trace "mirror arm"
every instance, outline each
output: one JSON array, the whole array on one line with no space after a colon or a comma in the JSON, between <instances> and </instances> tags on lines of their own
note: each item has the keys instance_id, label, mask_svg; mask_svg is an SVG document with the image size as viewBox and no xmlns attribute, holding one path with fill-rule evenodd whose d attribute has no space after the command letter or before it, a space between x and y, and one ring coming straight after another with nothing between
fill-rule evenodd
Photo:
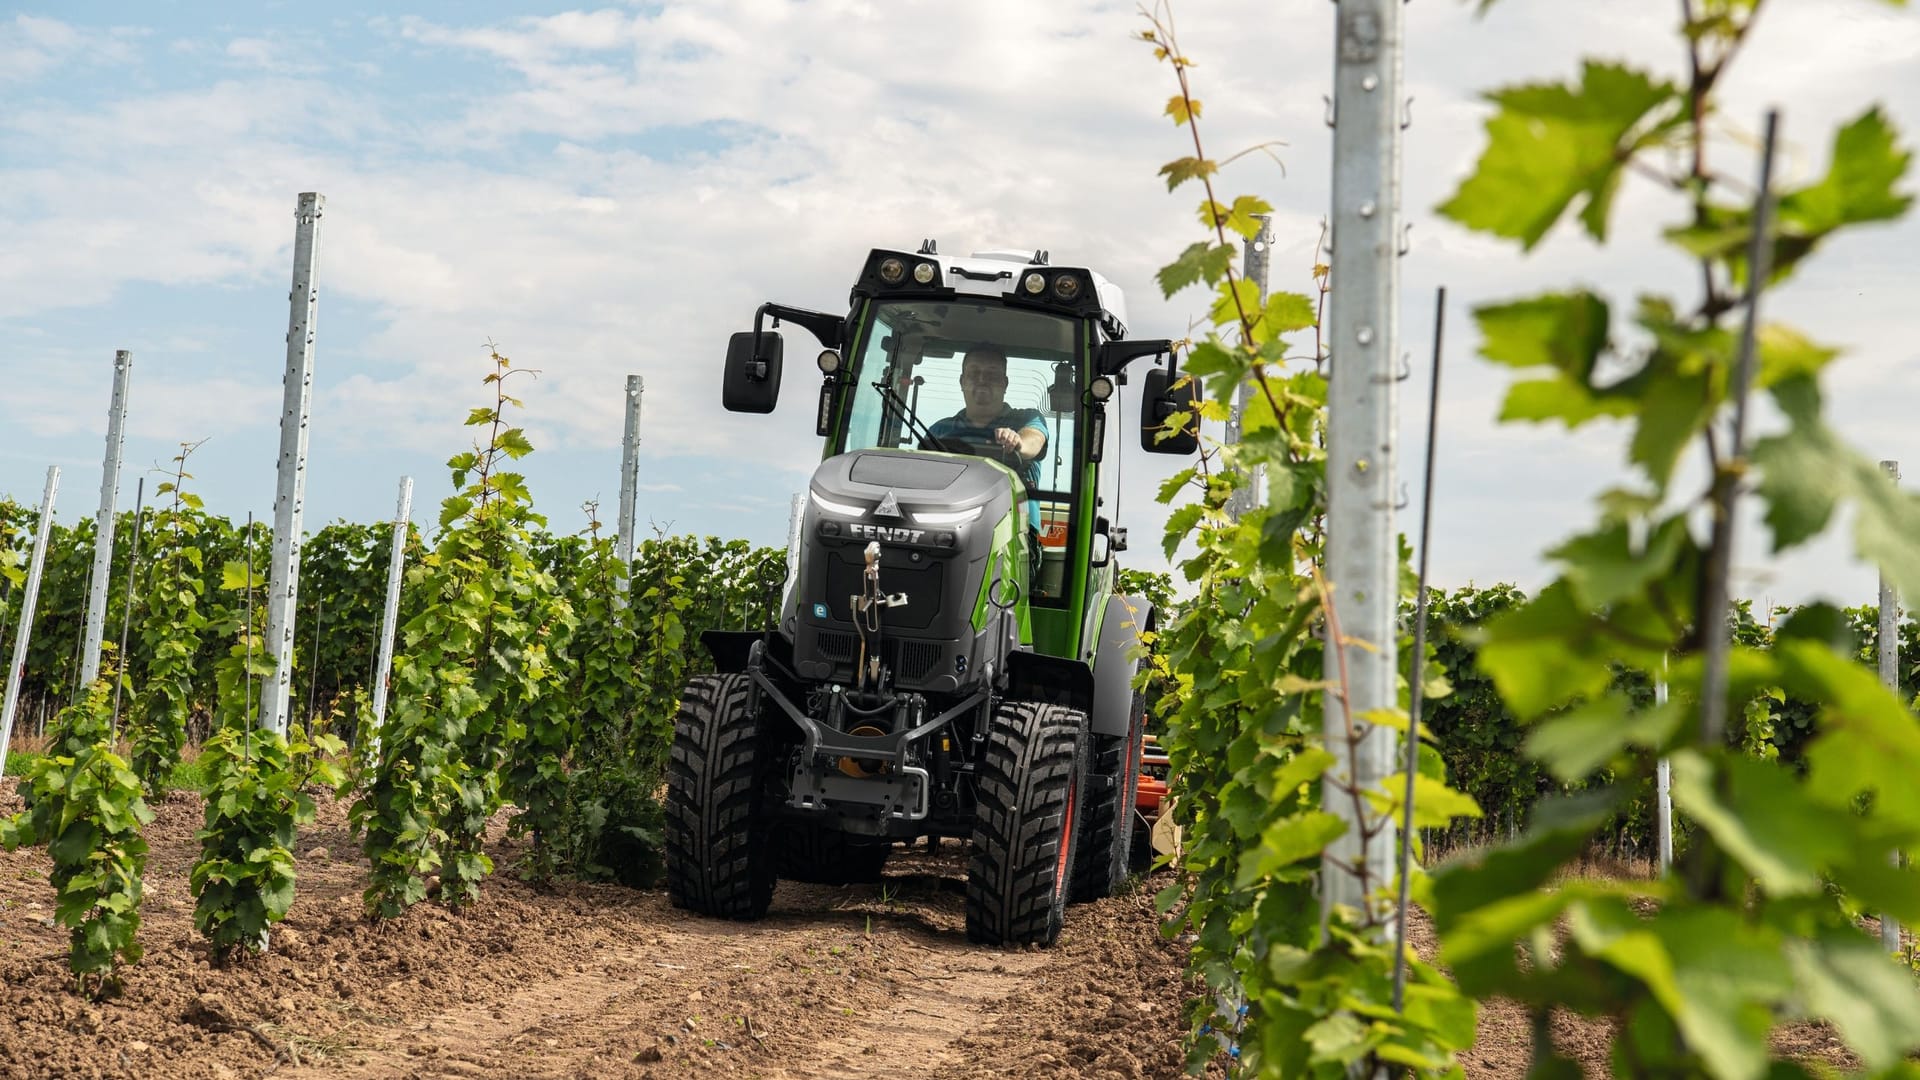
<instances>
[{"instance_id":1,"label":"mirror arm","mask_svg":"<svg viewBox=\"0 0 1920 1080\"><path fill-rule=\"evenodd\" d=\"M1172 342L1168 339L1143 339L1132 341L1119 341L1109 342L1102 346L1098 362L1098 374L1119 375L1131 361L1142 357L1166 354L1170 359L1170 364L1176 362L1172 354Z\"/></svg>"},{"instance_id":2,"label":"mirror arm","mask_svg":"<svg viewBox=\"0 0 1920 1080\"><path fill-rule=\"evenodd\" d=\"M781 319L792 322L807 330L827 349L838 349L842 347L845 327L845 316L835 315L770 302L764 304L756 311L754 331L755 335L755 356L759 355L764 319L772 316L776 330Z\"/></svg>"}]
</instances>

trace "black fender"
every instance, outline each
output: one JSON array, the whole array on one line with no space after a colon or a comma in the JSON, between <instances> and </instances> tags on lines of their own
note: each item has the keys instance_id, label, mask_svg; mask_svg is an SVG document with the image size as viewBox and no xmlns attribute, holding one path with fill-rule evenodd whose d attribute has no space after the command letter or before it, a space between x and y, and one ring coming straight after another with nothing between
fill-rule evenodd
<instances>
[{"instance_id":1,"label":"black fender","mask_svg":"<svg viewBox=\"0 0 1920 1080\"><path fill-rule=\"evenodd\" d=\"M1008 699L1052 703L1089 713L1094 697L1094 674L1084 662L1071 658L1058 657L1031 651L1022 650L1009 653L1006 658L1008 684L1005 694Z\"/></svg>"},{"instance_id":2,"label":"black fender","mask_svg":"<svg viewBox=\"0 0 1920 1080\"><path fill-rule=\"evenodd\" d=\"M739 631L707 630L700 633L700 640L714 660L716 672L722 674L746 672L748 663L749 651L754 643L778 635L771 635L766 631Z\"/></svg>"},{"instance_id":3,"label":"black fender","mask_svg":"<svg viewBox=\"0 0 1920 1080\"><path fill-rule=\"evenodd\" d=\"M1140 634L1154 628L1154 609L1147 599L1115 594L1109 598L1097 634L1093 675L1093 698L1090 713L1091 729L1095 734L1122 737L1129 735L1133 695L1132 681L1137 667L1138 651L1146 648Z\"/></svg>"}]
</instances>

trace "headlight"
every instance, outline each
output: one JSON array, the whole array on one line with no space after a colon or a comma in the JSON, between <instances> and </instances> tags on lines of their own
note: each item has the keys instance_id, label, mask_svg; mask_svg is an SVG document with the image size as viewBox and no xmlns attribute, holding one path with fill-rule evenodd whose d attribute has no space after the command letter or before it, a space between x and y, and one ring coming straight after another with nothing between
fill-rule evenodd
<instances>
[{"instance_id":1,"label":"headlight","mask_svg":"<svg viewBox=\"0 0 1920 1080\"><path fill-rule=\"evenodd\" d=\"M1107 376L1101 375L1093 379L1089 385L1088 392L1092 400L1096 402L1104 402L1110 399L1115 389L1112 379Z\"/></svg>"},{"instance_id":2,"label":"headlight","mask_svg":"<svg viewBox=\"0 0 1920 1080\"><path fill-rule=\"evenodd\" d=\"M1053 292L1055 297L1063 301L1073 301L1078 297L1081 290L1081 281L1078 276L1071 274L1063 274L1053 278Z\"/></svg>"},{"instance_id":3,"label":"headlight","mask_svg":"<svg viewBox=\"0 0 1920 1080\"><path fill-rule=\"evenodd\" d=\"M820 508L829 512L851 517L864 517L868 511L864 507L843 503L828 499L809 489L809 495L812 502Z\"/></svg>"},{"instance_id":4,"label":"headlight","mask_svg":"<svg viewBox=\"0 0 1920 1080\"><path fill-rule=\"evenodd\" d=\"M821 372L826 375L832 375L836 373L840 366L841 359L838 353L830 349L821 351L817 358L817 364Z\"/></svg>"},{"instance_id":5,"label":"headlight","mask_svg":"<svg viewBox=\"0 0 1920 1080\"><path fill-rule=\"evenodd\" d=\"M960 525L974 521L981 516L984 507L977 506L966 510L956 511L915 511L912 515L916 523L925 525L944 526Z\"/></svg>"},{"instance_id":6,"label":"headlight","mask_svg":"<svg viewBox=\"0 0 1920 1080\"><path fill-rule=\"evenodd\" d=\"M1043 274L1036 272L1030 272L1023 279L1023 287L1028 294L1038 295L1046 289L1046 279Z\"/></svg>"},{"instance_id":7,"label":"headlight","mask_svg":"<svg viewBox=\"0 0 1920 1080\"><path fill-rule=\"evenodd\" d=\"M935 274L935 266L929 262L920 262L914 267L913 276L916 282L923 285L929 284L933 281Z\"/></svg>"},{"instance_id":8,"label":"headlight","mask_svg":"<svg viewBox=\"0 0 1920 1080\"><path fill-rule=\"evenodd\" d=\"M898 258L890 257L882 261L878 269L879 276L886 283L892 285L900 284L905 279L906 269L904 262Z\"/></svg>"}]
</instances>

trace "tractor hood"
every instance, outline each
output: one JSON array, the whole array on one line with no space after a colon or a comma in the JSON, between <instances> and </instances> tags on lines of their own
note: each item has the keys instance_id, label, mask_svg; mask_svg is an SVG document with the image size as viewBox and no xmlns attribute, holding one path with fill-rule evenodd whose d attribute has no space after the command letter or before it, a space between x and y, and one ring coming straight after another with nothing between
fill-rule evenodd
<instances>
[{"instance_id":1,"label":"tractor hood","mask_svg":"<svg viewBox=\"0 0 1920 1080\"><path fill-rule=\"evenodd\" d=\"M964 537L976 531L990 531L1011 509L1017 478L1005 467L981 457L920 451L869 449L842 455L821 463L812 480L809 516L815 523L841 522L847 537L927 548L965 546ZM939 543L942 533L952 538L948 543Z\"/></svg>"},{"instance_id":2,"label":"tractor hood","mask_svg":"<svg viewBox=\"0 0 1920 1080\"><path fill-rule=\"evenodd\" d=\"M1008 591L1017 598L1025 586L1026 532L1015 528L1017 478L1009 469L982 457L895 449L868 449L831 458L817 467L811 484L785 626L793 642L795 671L804 679L845 683L854 680L859 657L876 655L895 688L915 692L960 693L992 673L990 660L1025 636L1020 620L989 615L988 586L998 567L1016 583ZM878 613L877 655L864 651L854 617L854 598L863 592L866 547L879 545L878 587L893 603Z\"/></svg>"}]
</instances>

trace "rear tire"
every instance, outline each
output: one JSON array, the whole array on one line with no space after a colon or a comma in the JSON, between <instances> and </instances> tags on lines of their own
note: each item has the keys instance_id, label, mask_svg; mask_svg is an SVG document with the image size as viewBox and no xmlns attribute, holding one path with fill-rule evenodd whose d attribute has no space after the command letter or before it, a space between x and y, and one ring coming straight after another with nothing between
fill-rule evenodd
<instances>
[{"instance_id":1,"label":"rear tire","mask_svg":"<svg viewBox=\"0 0 1920 1080\"><path fill-rule=\"evenodd\" d=\"M786 823L776 829L774 843L781 879L824 885L868 884L879 881L893 846L891 841L851 835L819 824L809 823Z\"/></svg>"},{"instance_id":2,"label":"rear tire","mask_svg":"<svg viewBox=\"0 0 1920 1080\"><path fill-rule=\"evenodd\" d=\"M775 883L774 856L770 846L770 809L765 802L772 759L757 713L749 708L751 684L747 675L736 673L690 679L684 692L670 751L665 821L666 865L670 899L673 905L710 916L744 920L759 919L768 909Z\"/></svg>"},{"instance_id":3,"label":"rear tire","mask_svg":"<svg viewBox=\"0 0 1920 1080\"><path fill-rule=\"evenodd\" d=\"M1071 900L1083 903L1111 896L1123 885L1133 868L1134 824L1145 716L1143 696L1135 690L1129 713L1129 733L1125 736L1092 736L1094 756L1091 765L1095 786L1103 788L1084 801L1083 824L1076 857Z\"/></svg>"},{"instance_id":4,"label":"rear tire","mask_svg":"<svg viewBox=\"0 0 1920 1080\"><path fill-rule=\"evenodd\" d=\"M1064 706L1026 702L1002 702L995 711L989 736L976 770L976 811L967 884L966 924L969 940L990 945L1053 944L1060 931L1071 884L1081 795L1087 790L1086 715Z\"/></svg>"}]
</instances>

